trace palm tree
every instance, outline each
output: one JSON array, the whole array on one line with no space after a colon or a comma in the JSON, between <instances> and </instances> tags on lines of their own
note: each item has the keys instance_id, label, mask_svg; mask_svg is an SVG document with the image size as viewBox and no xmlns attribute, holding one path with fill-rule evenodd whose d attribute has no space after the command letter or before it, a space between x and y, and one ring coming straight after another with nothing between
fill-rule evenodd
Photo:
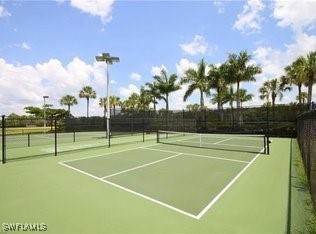
<instances>
[{"instance_id":1,"label":"palm tree","mask_svg":"<svg viewBox=\"0 0 316 234\"><path fill-rule=\"evenodd\" d=\"M275 110L274 112L275 106L275 102L277 97L279 96L279 100L282 100L284 91L291 90L291 87L287 85L284 79L278 79L276 78L269 81L264 82L263 86L259 89L260 94L261 93L260 97L263 101L263 99L268 99L270 95L271 97L272 102L273 120L275 116Z\"/></svg>"},{"instance_id":2,"label":"palm tree","mask_svg":"<svg viewBox=\"0 0 316 234\"><path fill-rule=\"evenodd\" d=\"M231 120L233 126L234 123L234 111L233 104L236 100L236 93L234 91L233 86L231 83L230 86L226 93L225 100L227 100L228 103L229 101L229 105L231 109Z\"/></svg>"},{"instance_id":3,"label":"palm tree","mask_svg":"<svg viewBox=\"0 0 316 234\"><path fill-rule=\"evenodd\" d=\"M156 114L156 109L157 99L161 99L161 96L157 87L157 83L155 82L151 83L147 83L144 85L148 86L149 95L151 96L151 103L153 103L154 107L154 111Z\"/></svg>"},{"instance_id":4,"label":"palm tree","mask_svg":"<svg viewBox=\"0 0 316 234\"><path fill-rule=\"evenodd\" d=\"M270 102L270 91L268 87L269 85L268 81L266 81L259 89L260 96L258 97L262 100L266 100L267 104L268 106Z\"/></svg>"},{"instance_id":5,"label":"palm tree","mask_svg":"<svg viewBox=\"0 0 316 234\"><path fill-rule=\"evenodd\" d=\"M260 74L262 71L260 67L252 64L253 65L249 64L251 57L247 52L248 51L241 51L238 55L233 53L228 55L228 73L230 81L230 83L236 83L237 85L237 98L236 96L239 124L243 123L242 122L242 119L240 101L239 91L241 82L250 81L256 81L255 77L253 77L257 74Z\"/></svg>"},{"instance_id":6,"label":"palm tree","mask_svg":"<svg viewBox=\"0 0 316 234\"><path fill-rule=\"evenodd\" d=\"M288 81L289 84L295 84L298 88L298 99L300 105L302 101L302 93L301 89L303 84L306 83L306 78L303 71L302 73L302 71L304 67L305 59L303 56L301 56L295 60L292 64L284 68L286 74L285 76Z\"/></svg>"},{"instance_id":7,"label":"palm tree","mask_svg":"<svg viewBox=\"0 0 316 234\"><path fill-rule=\"evenodd\" d=\"M242 103L245 102L251 101L254 96L253 94L248 94L246 89L239 89L239 94L241 107L242 109Z\"/></svg>"},{"instance_id":8,"label":"palm tree","mask_svg":"<svg viewBox=\"0 0 316 234\"><path fill-rule=\"evenodd\" d=\"M296 96L296 100L299 101L299 104L303 103L304 105L306 102L308 97L308 93L306 92L301 92L301 93L300 97L299 95Z\"/></svg>"},{"instance_id":9,"label":"palm tree","mask_svg":"<svg viewBox=\"0 0 316 234\"><path fill-rule=\"evenodd\" d=\"M307 103L309 107L309 110L312 110L312 89L313 85L316 81L316 51L312 51L314 52L310 52L307 56L306 62L304 64L304 72L306 75L307 80L306 84L308 87L308 94Z\"/></svg>"},{"instance_id":10,"label":"palm tree","mask_svg":"<svg viewBox=\"0 0 316 234\"><path fill-rule=\"evenodd\" d=\"M116 96L110 96L110 108L113 107L113 113L115 117L115 113L116 107L121 105L120 97Z\"/></svg>"},{"instance_id":11,"label":"palm tree","mask_svg":"<svg viewBox=\"0 0 316 234\"><path fill-rule=\"evenodd\" d=\"M107 98L100 98L99 101L99 105L102 109L103 107L104 115L104 119L106 116L107 107L106 109L107 104Z\"/></svg>"},{"instance_id":12,"label":"palm tree","mask_svg":"<svg viewBox=\"0 0 316 234\"><path fill-rule=\"evenodd\" d=\"M192 94L195 90L199 90L200 92L200 108L203 109L205 108L204 103L204 92L206 95L210 95L209 83L207 74L206 73L206 66L207 66L203 59L202 59L198 66L197 70L191 68L186 71L184 77L183 76L180 83L183 84L189 84L189 86L186 92L185 93L183 100L186 101Z\"/></svg>"},{"instance_id":13,"label":"palm tree","mask_svg":"<svg viewBox=\"0 0 316 234\"><path fill-rule=\"evenodd\" d=\"M199 104L195 103L196 104L190 104L186 105L186 107L189 111L193 111L194 112L198 111L200 107Z\"/></svg>"},{"instance_id":14,"label":"palm tree","mask_svg":"<svg viewBox=\"0 0 316 234\"><path fill-rule=\"evenodd\" d=\"M68 106L68 110L69 116L71 115L70 112L70 106L72 106L78 104L77 100L74 96L68 95L63 96L60 100L60 104L62 105L66 105Z\"/></svg>"},{"instance_id":15,"label":"palm tree","mask_svg":"<svg viewBox=\"0 0 316 234\"><path fill-rule=\"evenodd\" d=\"M139 110L145 111L149 110L149 106L152 101L152 97L150 93L150 90L147 90L142 86L140 90L139 100L138 107L139 105Z\"/></svg>"},{"instance_id":16,"label":"palm tree","mask_svg":"<svg viewBox=\"0 0 316 234\"><path fill-rule=\"evenodd\" d=\"M220 118L222 122L223 120L223 105L228 101L226 97L227 97L227 86L226 88L227 82L227 64L223 64L218 67L212 64L210 66L210 70L208 74L209 83L209 87L212 88L216 89L217 94L214 94L212 99L211 100L213 104L217 104L217 108L220 114Z\"/></svg>"},{"instance_id":17,"label":"palm tree","mask_svg":"<svg viewBox=\"0 0 316 234\"><path fill-rule=\"evenodd\" d=\"M156 83L156 87L159 92L159 98L164 100L166 104L166 111L168 114L169 108L169 94L180 89L180 85L176 83L177 79L178 78L176 74L172 74L169 78L165 69L163 69L162 68L161 73L159 76L157 75L153 77Z\"/></svg>"},{"instance_id":18,"label":"palm tree","mask_svg":"<svg viewBox=\"0 0 316 234\"><path fill-rule=\"evenodd\" d=\"M79 94L79 98L86 98L87 102L87 117L89 117L89 100L92 98L96 98L96 92L92 89L93 88L89 86L85 86L80 90Z\"/></svg>"},{"instance_id":19,"label":"palm tree","mask_svg":"<svg viewBox=\"0 0 316 234\"><path fill-rule=\"evenodd\" d=\"M136 93L132 93L128 98L128 99L122 102L122 108L126 111L134 112L138 110L139 106L139 95Z\"/></svg>"}]
</instances>

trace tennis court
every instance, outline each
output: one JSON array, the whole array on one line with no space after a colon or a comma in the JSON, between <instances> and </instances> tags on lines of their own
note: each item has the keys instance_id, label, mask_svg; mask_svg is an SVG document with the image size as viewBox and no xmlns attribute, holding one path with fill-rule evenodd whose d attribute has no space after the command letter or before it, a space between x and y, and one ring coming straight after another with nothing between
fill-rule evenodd
<instances>
[{"instance_id":1,"label":"tennis court","mask_svg":"<svg viewBox=\"0 0 316 234\"><path fill-rule=\"evenodd\" d=\"M150 141L142 142L139 136L128 136L135 140L128 144L115 144L110 148L105 146L85 149L79 147L86 142L65 143L64 147L77 146L77 151L66 151L55 157L38 157L31 160L19 160L8 163L1 167L0 173L4 193L0 193L0 208L1 212L0 223L43 223L47 225L47 232L52 233L193 233L284 233L286 229L289 168L288 153L289 139L273 139L270 155L265 154L264 137L255 135L186 134L175 132L160 132ZM14 148L9 150L30 150L35 147L49 151L53 145L40 145L34 147ZM104 140L96 137L95 141Z\"/></svg>"},{"instance_id":2,"label":"tennis court","mask_svg":"<svg viewBox=\"0 0 316 234\"><path fill-rule=\"evenodd\" d=\"M127 192L135 194L141 197L196 219L200 219L225 192L239 177L265 150L263 143L263 139L259 136L245 136L202 134L194 134L170 132L161 132L157 134L160 142L165 138L167 144L161 144L144 147L140 147L103 155L60 162L60 164L123 190ZM223 146L226 150L235 151L228 154L224 150L219 151ZM215 149L207 148L211 146L216 146ZM183 146L178 145L180 142Z\"/></svg>"}]
</instances>

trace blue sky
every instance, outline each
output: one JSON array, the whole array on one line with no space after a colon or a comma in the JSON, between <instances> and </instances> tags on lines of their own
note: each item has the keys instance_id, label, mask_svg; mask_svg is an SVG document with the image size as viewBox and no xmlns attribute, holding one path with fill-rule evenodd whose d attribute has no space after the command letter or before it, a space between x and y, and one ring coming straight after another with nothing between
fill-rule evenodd
<instances>
[{"instance_id":1,"label":"blue sky","mask_svg":"<svg viewBox=\"0 0 316 234\"><path fill-rule=\"evenodd\" d=\"M28 105L43 106L43 95L50 95L48 102L56 108L61 108L58 102L63 95L70 94L78 97L79 89L88 84L96 90L97 99L91 101L91 115L102 115L103 111L98 105L98 98L106 96L105 64L95 62L95 56L103 52L107 52L120 57L120 62L110 67L111 93L124 100L133 92L139 92L140 86L153 81L152 76L158 73L161 68L166 68L169 74L174 73L181 77L186 69L195 67L203 57L208 64L218 64L227 60L227 53L238 53L242 50L247 50L252 57L251 62L261 66L264 72L257 76L255 83L243 83L242 86L255 96L253 101L244 105L259 105L263 103L258 97L258 89L265 80L274 78L283 74L283 68L299 56L316 49L316 1L307 0L299 1L267 1L259 0L237 1L230 0L222 1L143 1L121 0L95 0L91 1L75 0L66 1L60 0L52 1L0 1L0 114L24 113L23 108ZM182 102L185 86L181 90L172 94L170 106L174 109L185 108L186 104L198 103L198 96L196 92L186 102ZM77 116L85 115L86 100L78 98L79 105L72 107L72 113ZM295 86L293 91L285 94L282 103L294 101L297 91ZM207 106L215 107L207 98ZM159 107L164 107L164 103L160 102Z\"/></svg>"}]
</instances>

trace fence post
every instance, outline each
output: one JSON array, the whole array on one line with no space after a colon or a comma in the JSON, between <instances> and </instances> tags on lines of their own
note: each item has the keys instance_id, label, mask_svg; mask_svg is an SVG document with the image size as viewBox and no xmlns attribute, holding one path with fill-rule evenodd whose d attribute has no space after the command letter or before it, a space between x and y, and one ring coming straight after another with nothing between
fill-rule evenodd
<instances>
[{"instance_id":1,"label":"fence post","mask_svg":"<svg viewBox=\"0 0 316 234\"><path fill-rule=\"evenodd\" d=\"M5 115L2 115L2 164L6 163L6 129L5 131L6 126L5 119Z\"/></svg>"},{"instance_id":2,"label":"fence post","mask_svg":"<svg viewBox=\"0 0 316 234\"><path fill-rule=\"evenodd\" d=\"M55 145L54 143L55 147L55 154L53 155L57 156L57 121L58 120L54 119L54 133L55 143L54 141Z\"/></svg>"}]
</instances>

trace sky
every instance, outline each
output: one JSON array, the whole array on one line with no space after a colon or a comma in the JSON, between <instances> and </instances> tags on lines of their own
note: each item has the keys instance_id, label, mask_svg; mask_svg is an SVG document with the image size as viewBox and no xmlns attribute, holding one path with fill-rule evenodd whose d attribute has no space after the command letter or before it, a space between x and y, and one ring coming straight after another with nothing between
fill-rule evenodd
<instances>
[{"instance_id":1,"label":"sky","mask_svg":"<svg viewBox=\"0 0 316 234\"><path fill-rule=\"evenodd\" d=\"M98 98L90 100L90 116L102 116L104 111L99 106L99 98L106 96L106 64L95 61L95 56L105 52L120 58L120 62L109 66L110 82L110 95L119 96L121 100L125 100L134 92L139 93L140 88L147 82L153 82L153 76L159 74L162 68L166 69L169 75L176 73L180 79L188 68L196 68L203 57L207 64L220 64L225 62L229 53L238 53L245 50L251 55L251 63L261 66L263 72L255 77L257 82L244 83L240 86L255 96L252 101L243 105L262 105L258 90L264 81L279 77L284 74L284 67L291 63L298 57L316 49L316 0L281 0L266 1L262 0L191 1L187 0L162 1L154 0L72 0L28 1L0 0L0 115L7 115L14 113L23 115L25 106L43 106L43 95L49 96L46 102L56 108L68 108L59 104L60 97L69 94L77 97L79 103L71 108L71 113L76 116L84 116L86 112L86 100L78 97L79 92L83 86L90 85L96 92ZM183 109L189 104L200 103L197 91L184 103L183 98L187 85L180 90L171 94L170 101L170 109ZM294 87L291 92L284 93L284 98L276 103L295 102L298 88ZM216 108L207 97L205 104L211 108ZM316 86L314 85L313 100L316 101ZM166 105L160 100L158 107L162 108Z\"/></svg>"}]
</instances>

